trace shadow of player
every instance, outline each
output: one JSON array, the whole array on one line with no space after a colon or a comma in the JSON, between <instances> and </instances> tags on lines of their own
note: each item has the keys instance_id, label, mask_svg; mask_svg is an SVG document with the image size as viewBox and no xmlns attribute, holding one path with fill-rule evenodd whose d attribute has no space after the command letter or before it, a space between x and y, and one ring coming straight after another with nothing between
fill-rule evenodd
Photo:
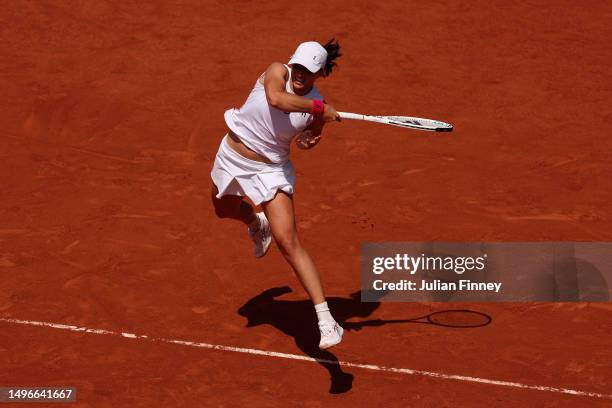
<instances>
[{"instance_id":1,"label":"shadow of player","mask_svg":"<svg viewBox=\"0 0 612 408\"><path fill-rule=\"evenodd\" d=\"M279 300L275 298L292 291L288 286L269 289L251 299L238 310L239 314L247 318L247 327L252 327L264 324L270 324L285 334L294 338L296 346L308 356L314 359L328 371L331 378L330 393L335 394L347 392L352 388L353 375L343 371L335 355L327 350L318 349L319 337L316 315L311 300ZM352 293L349 298L330 297L326 299L335 318L343 327L346 320L356 317L367 317L380 306L380 302L361 303L361 292Z\"/></svg>"},{"instance_id":2,"label":"shadow of player","mask_svg":"<svg viewBox=\"0 0 612 408\"><path fill-rule=\"evenodd\" d=\"M353 375L343 371L337 358L330 351L318 349L319 335L316 323L316 317L311 300L280 300L275 298L292 291L288 286L269 289L251 299L238 310L239 315L247 318L247 328L265 324L270 324L285 334L294 338L297 347L320 364L329 372L331 379L330 393L335 394L346 392L352 388ZM489 325L492 321L491 316L479 311L460 309L450 309L435 311L423 316L389 320L376 319L372 320L348 321L353 318L364 318L369 316L381 305L379 301L386 293L372 291L365 297L373 301L361 302L362 291L351 294L349 298L330 297L326 299L335 318L346 330L360 330L366 327L375 327L390 324L426 324L443 328L459 329L478 328Z\"/></svg>"}]
</instances>

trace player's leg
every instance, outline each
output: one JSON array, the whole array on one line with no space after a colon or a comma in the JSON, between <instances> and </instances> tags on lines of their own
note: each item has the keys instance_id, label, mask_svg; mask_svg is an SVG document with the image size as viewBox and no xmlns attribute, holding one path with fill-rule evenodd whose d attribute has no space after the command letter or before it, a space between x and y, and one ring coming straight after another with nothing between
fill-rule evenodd
<instances>
[{"instance_id":1,"label":"player's leg","mask_svg":"<svg viewBox=\"0 0 612 408\"><path fill-rule=\"evenodd\" d=\"M301 243L298 236L295 221L294 209L292 197L281 191L277 193L274 199L263 204L263 208L270 223L272 233L282 254L291 266L313 302L319 321L319 326L321 333L320 348L328 348L340 342L342 337L343 330L334 320L329 310L324 294L319 274L311 258Z\"/></svg>"},{"instance_id":2,"label":"player's leg","mask_svg":"<svg viewBox=\"0 0 612 408\"><path fill-rule=\"evenodd\" d=\"M265 255L271 243L271 234L267 219L263 213L256 213L253 207L248 203L243 200L243 197L231 195L227 195L217 199L218 190L213 182L211 199L217 216L223 218L235 219L244 223L248 226L248 234L254 244L254 253L255 257L261 257Z\"/></svg>"},{"instance_id":3,"label":"player's leg","mask_svg":"<svg viewBox=\"0 0 612 408\"><path fill-rule=\"evenodd\" d=\"M216 215L220 218L228 218L238 220L248 225L252 223L255 218L255 212L252 206L243 200L243 197L231 195L227 195L217 199L218 190L216 185L212 184L212 192L211 197Z\"/></svg>"},{"instance_id":4,"label":"player's leg","mask_svg":"<svg viewBox=\"0 0 612 408\"><path fill-rule=\"evenodd\" d=\"M318 272L311 258L301 244L298 237L295 222L294 210L292 197L282 192L278 192L272 200L263 204L264 211L271 225L272 233L281 252L295 271L300 281L314 303L317 304L325 301L323 291Z\"/></svg>"}]
</instances>

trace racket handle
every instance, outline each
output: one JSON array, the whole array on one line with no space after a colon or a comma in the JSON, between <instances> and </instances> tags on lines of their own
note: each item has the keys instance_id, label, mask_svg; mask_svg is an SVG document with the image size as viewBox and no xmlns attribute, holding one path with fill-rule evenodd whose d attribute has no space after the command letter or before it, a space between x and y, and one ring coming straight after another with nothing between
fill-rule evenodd
<instances>
[{"instance_id":1,"label":"racket handle","mask_svg":"<svg viewBox=\"0 0 612 408\"><path fill-rule=\"evenodd\" d=\"M343 119L347 119L364 120L364 115L360 114L351 113L347 112L338 112L339 116Z\"/></svg>"}]
</instances>

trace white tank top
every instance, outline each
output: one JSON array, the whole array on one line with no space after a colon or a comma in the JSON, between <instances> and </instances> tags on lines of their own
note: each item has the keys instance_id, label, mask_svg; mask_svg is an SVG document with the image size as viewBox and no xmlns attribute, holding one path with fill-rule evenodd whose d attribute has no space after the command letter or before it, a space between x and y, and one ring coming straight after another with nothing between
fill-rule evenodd
<instances>
[{"instance_id":1,"label":"white tank top","mask_svg":"<svg viewBox=\"0 0 612 408\"><path fill-rule=\"evenodd\" d=\"M284 112L269 105L266 98L262 75L256 82L254 87L243 106L239 109L233 108L226 111L224 117L227 125L240 139L250 149L275 163L283 163L289 160L290 145L293 137L305 129L313 121L313 117L310 113L294 112ZM304 97L310 99L324 99L314 85L311 90ZM285 65L289 72L289 78L284 87L288 93L295 94L291 88L291 68Z\"/></svg>"}]
</instances>

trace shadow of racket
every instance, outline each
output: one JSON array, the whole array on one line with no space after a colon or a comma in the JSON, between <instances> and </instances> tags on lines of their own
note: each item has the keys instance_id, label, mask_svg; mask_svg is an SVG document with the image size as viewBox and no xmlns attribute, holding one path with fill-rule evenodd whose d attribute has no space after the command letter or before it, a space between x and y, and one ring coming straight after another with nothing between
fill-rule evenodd
<instances>
[{"instance_id":1,"label":"shadow of racket","mask_svg":"<svg viewBox=\"0 0 612 408\"><path fill-rule=\"evenodd\" d=\"M465 309L456 309L454 310L446 310L434 312L423 316L411 319L395 319L387 320L377 319L354 322L345 322L341 325L348 330L359 330L364 327L374 327L388 324L407 323L427 324L444 327L455 328L476 328L486 326L492 322L492 318L488 315L484 313Z\"/></svg>"}]
</instances>

